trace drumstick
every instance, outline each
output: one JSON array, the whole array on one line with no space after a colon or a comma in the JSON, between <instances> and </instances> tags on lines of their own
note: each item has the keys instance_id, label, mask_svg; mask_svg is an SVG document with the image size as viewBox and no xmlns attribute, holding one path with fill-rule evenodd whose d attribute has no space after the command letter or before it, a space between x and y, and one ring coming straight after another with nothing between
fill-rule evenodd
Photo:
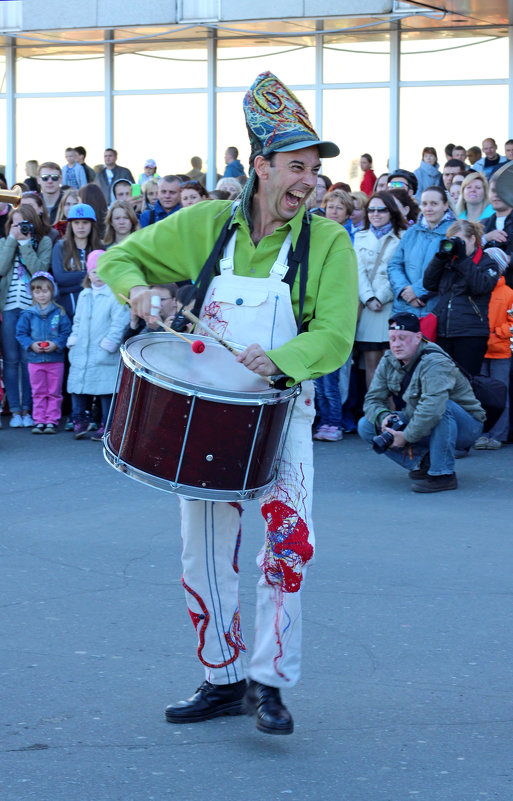
<instances>
[{"instance_id":1,"label":"drumstick","mask_svg":"<svg viewBox=\"0 0 513 801\"><path fill-rule=\"evenodd\" d=\"M158 325L168 332L173 334L180 338L192 347L197 343L192 343L187 337L171 328L157 317L155 317L155 321L157 325ZM130 300L123 295L124 294L119 293L119 296L131 307Z\"/></svg>"},{"instance_id":2,"label":"drumstick","mask_svg":"<svg viewBox=\"0 0 513 801\"><path fill-rule=\"evenodd\" d=\"M202 328L220 344L230 351L233 355L237 356L243 352L234 348L221 337L218 333L214 331L195 315L183 307L180 312L189 320ZM258 373L259 376L265 380L272 386L274 386L274 382L272 378Z\"/></svg>"}]
</instances>

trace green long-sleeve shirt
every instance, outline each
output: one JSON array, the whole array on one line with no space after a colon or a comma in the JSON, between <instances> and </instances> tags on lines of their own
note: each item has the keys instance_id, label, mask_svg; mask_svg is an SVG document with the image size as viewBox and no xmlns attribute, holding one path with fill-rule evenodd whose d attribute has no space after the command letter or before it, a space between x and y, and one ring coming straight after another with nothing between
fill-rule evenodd
<instances>
[{"instance_id":1,"label":"green long-sleeve shirt","mask_svg":"<svg viewBox=\"0 0 513 801\"><path fill-rule=\"evenodd\" d=\"M311 231L307 286L302 319L308 325L308 330L267 354L283 373L291 377L290 385L332 372L346 361L352 348L356 322L358 287L356 259L349 237L344 228L336 223L314 215L311 222ZM187 208L133 234L121 243L109 249L98 261L98 273L118 297L120 293L128 297L133 286L161 284L188 279L196 280L222 229L231 212L231 201L206 201ZM292 237L292 245L296 245L302 225L303 209L289 222L278 228L255 245L239 208L233 219L239 223L234 260L235 275L267 278L289 229ZM299 271L291 295L295 316L299 314Z\"/></svg>"}]
</instances>

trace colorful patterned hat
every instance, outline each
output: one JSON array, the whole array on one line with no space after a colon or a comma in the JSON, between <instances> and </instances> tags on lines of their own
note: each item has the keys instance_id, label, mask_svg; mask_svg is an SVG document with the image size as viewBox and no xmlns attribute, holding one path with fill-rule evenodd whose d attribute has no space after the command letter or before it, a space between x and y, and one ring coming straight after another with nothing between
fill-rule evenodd
<instances>
[{"instance_id":1,"label":"colorful patterned hat","mask_svg":"<svg viewBox=\"0 0 513 801\"><path fill-rule=\"evenodd\" d=\"M275 152L284 152L297 150L312 146L318 146L320 158L338 157L340 151L337 145L329 141L320 141L309 119L307 111L295 96L273 73L266 71L258 76L244 98L243 105L251 146L251 163L256 155L268 155Z\"/></svg>"}]
</instances>

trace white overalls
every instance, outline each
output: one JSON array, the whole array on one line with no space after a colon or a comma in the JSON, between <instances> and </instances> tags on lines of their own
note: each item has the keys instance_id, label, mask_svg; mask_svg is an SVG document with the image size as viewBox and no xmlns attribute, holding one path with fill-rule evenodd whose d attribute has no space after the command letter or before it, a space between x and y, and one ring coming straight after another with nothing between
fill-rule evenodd
<instances>
[{"instance_id":1,"label":"white overalls","mask_svg":"<svg viewBox=\"0 0 513 801\"><path fill-rule=\"evenodd\" d=\"M257 602L254 652L249 663L249 676L256 681L275 687L293 686L300 676L301 614L300 590L307 564L313 556L314 535L311 517L313 474L313 457L311 431L314 415L313 382L307 381L297 400L286 441L278 480L270 494L260 501L266 527L264 544L256 560L262 573L257 586ZM181 499L183 551L183 582L189 611L198 636L198 657L205 667L207 681L216 684L232 683L245 678L245 648L240 623L238 592L239 583L237 558L240 543L242 507L236 503ZM289 286L282 280L287 270L286 260L290 244L290 233L285 241L267 279L234 275L233 265L236 231L225 248L224 257L220 262L221 274L213 279L208 289L201 313L207 324L228 340L245 345L258 343L266 350L278 347L298 335L292 307Z\"/></svg>"}]
</instances>

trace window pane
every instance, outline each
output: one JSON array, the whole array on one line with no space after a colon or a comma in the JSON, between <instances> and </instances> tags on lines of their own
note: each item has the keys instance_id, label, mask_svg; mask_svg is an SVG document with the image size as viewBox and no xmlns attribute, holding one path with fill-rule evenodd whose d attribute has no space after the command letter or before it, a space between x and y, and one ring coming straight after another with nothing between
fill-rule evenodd
<instances>
[{"instance_id":1,"label":"window pane","mask_svg":"<svg viewBox=\"0 0 513 801\"><path fill-rule=\"evenodd\" d=\"M5 168L6 160L6 137L5 124L0 127L0 165L3 165ZM6 104L5 100L0 100L0 119L5 120L6 110ZM5 169L4 170L1 171L5 173Z\"/></svg>"},{"instance_id":2,"label":"window pane","mask_svg":"<svg viewBox=\"0 0 513 801\"><path fill-rule=\"evenodd\" d=\"M290 47L225 47L220 40L218 49L217 70L217 84L222 87L229 86L251 86L256 77L262 72L268 70L276 74L286 85L313 84L315 80L315 50L311 47L296 46L292 41Z\"/></svg>"},{"instance_id":3,"label":"window pane","mask_svg":"<svg viewBox=\"0 0 513 801\"><path fill-rule=\"evenodd\" d=\"M439 162L442 166L445 160L444 148L448 140L468 148L474 145L480 146L483 139L488 136L494 137L498 144L499 154L504 155L504 142L508 137L508 91L506 86L491 86L430 87L414 88L402 88L401 93L401 130L400 166L410 170L416 169L420 165L422 150L425 146L436 147ZM467 114L451 113L449 119L450 123L441 125L441 109L486 109L486 114Z\"/></svg>"},{"instance_id":4,"label":"window pane","mask_svg":"<svg viewBox=\"0 0 513 801\"><path fill-rule=\"evenodd\" d=\"M133 97L125 96L116 97L114 101L115 129L115 146L119 153L119 163L130 168L136 180L142 171L146 159L153 158L157 163L157 171L159 175L186 173L191 170L190 159L193 155L203 158L205 170L207 150L207 104L206 93L185 95L174 94L169 96L151 95Z\"/></svg>"},{"instance_id":5,"label":"window pane","mask_svg":"<svg viewBox=\"0 0 513 801\"><path fill-rule=\"evenodd\" d=\"M236 146L239 151L239 159L243 165L247 175L250 152L249 142L242 105L244 93L218 93L217 98L217 171L222 175L225 169L224 154L227 147ZM314 116L315 104L315 92L306 90L294 92L305 107L312 120Z\"/></svg>"},{"instance_id":6,"label":"window pane","mask_svg":"<svg viewBox=\"0 0 513 801\"><path fill-rule=\"evenodd\" d=\"M0 93L5 93L6 89L6 62L4 52L2 48L0 51ZM4 119L4 116L1 117Z\"/></svg>"},{"instance_id":7,"label":"window pane","mask_svg":"<svg viewBox=\"0 0 513 801\"><path fill-rule=\"evenodd\" d=\"M324 83L380 82L389 80L389 42L373 40L365 42L349 42L345 44L325 44L323 49L324 63Z\"/></svg>"},{"instance_id":8,"label":"window pane","mask_svg":"<svg viewBox=\"0 0 513 801\"><path fill-rule=\"evenodd\" d=\"M102 91L104 86L104 60L102 54L89 53L83 56L77 51L76 55L68 55L55 53L50 56L41 56L26 58L17 58L16 65L17 91L21 93L80 91Z\"/></svg>"},{"instance_id":9,"label":"window pane","mask_svg":"<svg viewBox=\"0 0 513 801\"><path fill-rule=\"evenodd\" d=\"M353 190L358 190L363 176L359 168L360 155L368 152L373 158L373 169L377 176L386 170L389 151L389 89L348 89L346 90L325 90L323 95L324 113L323 139L333 140L340 147L341 155L335 159L326 159L323 164L323 170L333 182L342 181L349 183Z\"/></svg>"},{"instance_id":10,"label":"window pane","mask_svg":"<svg viewBox=\"0 0 513 801\"><path fill-rule=\"evenodd\" d=\"M115 90L145 89L207 88L207 52L206 48L180 50L157 50L126 54L119 54L114 57L114 72Z\"/></svg>"},{"instance_id":11,"label":"window pane","mask_svg":"<svg viewBox=\"0 0 513 801\"><path fill-rule=\"evenodd\" d=\"M404 33L401 39L401 80L406 81L420 80L424 81L504 78L508 78L508 37L494 38L453 38L421 39L409 40Z\"/></svg>"},{"instance_id":12,"label":"window pane","mask_svg":"<svg viewBox=\"0 0 513 801\"><path fill-rule=\"evenodd\" d=\"M87 163L92 166L103 161L104 137L104 100L100 97L71 97L50 99L44 98L20 99L16 100L17 128L17 165L16 176L23 179L25 162L30 159L35 159L40 162L53 161L61 165L65 164L64 151L66 146L83 145L87 151Z\"/></svg>"}]
</instances>

